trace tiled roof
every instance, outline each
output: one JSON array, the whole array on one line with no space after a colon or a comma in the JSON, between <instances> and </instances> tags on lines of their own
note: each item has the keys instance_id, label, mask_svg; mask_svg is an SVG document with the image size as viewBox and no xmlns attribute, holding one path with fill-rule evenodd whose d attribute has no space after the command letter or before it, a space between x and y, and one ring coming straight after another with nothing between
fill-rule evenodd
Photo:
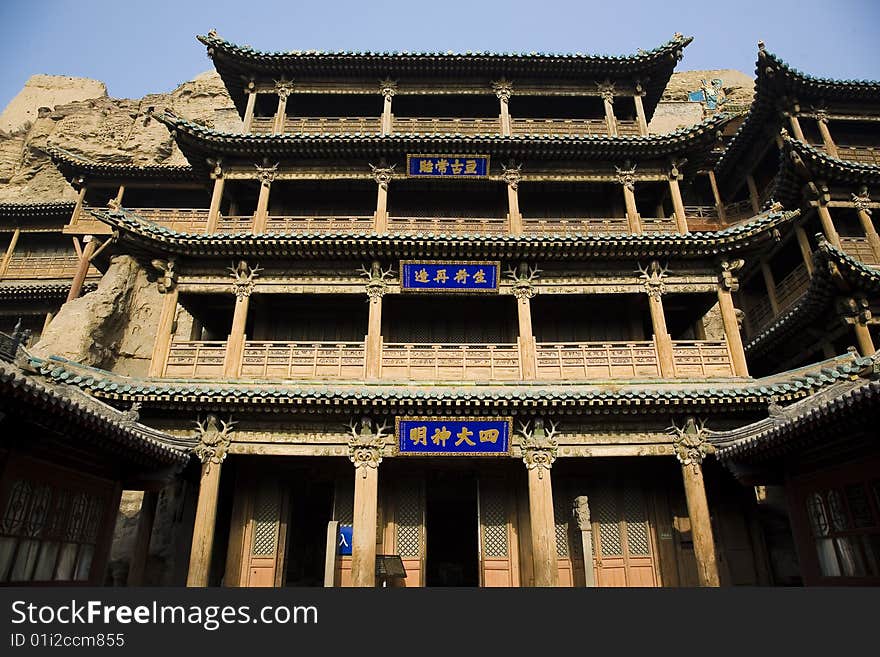
<instances>
[{"instance_id":1,"label":"tiled roof","mask_svg":"<svg viewBox=\"0 0 880 657\"><path fill-rule=\"evenodd\" d=\"M70 216L75 206L75 201L56 201L52 202L18 203L0 203L0 220L27 218L49 218L68 219Z\"/></svg>"},{"instance_id":2,"label":"tiled roof","mask_svg":"<svg viewBox=\"0 0 880 657\"><path fill-rule=\"evenodd\" d=\"M192 168L187 165L154 164L150 165L137 165L123 162L103 161L93 160L73 153L57 146L48 146L46 151L64 176L71 181L83 176L87 179L97 179L108 178L113 179L124 178L153 179L161 181L186 180L195 180L196 176Z\"/></svg>"},{"instance_id":3,"label":"tiled roof","mask_svg":"<svg viewBox=\"0 0 880 657\"><path fill-rule=\"evenodd\" d=\"M332 256L375 257L452 257L466 255L470 257L584 259L611 257L707 257L753 248L772 238L772 232L798 215L798 211L789 212L773 211L758 216L752 220L714 232L625 234L542 235L432 234L379 234L367 232L338 234L317 233L277 234L226 233L204 234L181 233L145 220L126 210L93 210L91 215L120 231L120 238L151 249L191 256L232 256L257 255L312 258Z\"/></svg>"},{"instance_id":4,"label":"tiled roof","mask_svg":"<svg viewBox=\"0 0 880 657\"><path fill-rule=\"evenodd\" d=\"M0 300L19 300L23 299L32 300L50 300L59 299L64 300L69 292L71 285L71 280L47 280L43 281L35 280L2 280L0 284ZM93 291L98 286L94 281L83 284L83 294Z\"/></svg>"}]
</instances>

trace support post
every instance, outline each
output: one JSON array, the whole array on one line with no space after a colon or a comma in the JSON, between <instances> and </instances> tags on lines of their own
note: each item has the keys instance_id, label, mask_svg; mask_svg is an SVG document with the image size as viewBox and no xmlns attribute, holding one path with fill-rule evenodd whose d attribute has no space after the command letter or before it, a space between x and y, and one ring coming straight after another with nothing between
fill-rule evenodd
<instances>
[{"instance_id":1,"label":"support post","mask_svg":"<svg viewBox=\"0 0 880 657\"><path fill-rule=\"evenodd\" d=\"M176 286L171 289L167 290L163 296L163 301L158 323L156 340L149 368L149 377L159 377L163 375L174 333L174 323L176 315L178 302L178 290Z\"/></svg>"},{"instance_id":2,"label":"support post","mask_svg":"<svg viewBox=\"0 0 880 657\"><path fill-rule=\"evenodd\" d=\"M146 564L148 558L150 542L159 496L159 491L144 491L138 519L138 524L127 579L127 587L142 586Z\"/></svg>"},{"instance_id":3,"label":"support post","mask_svg":"<svg viewBox=\"0 0 880 657\"><path fill-rule=\"evenodd\" d=\"M700 587L716 587L720 585L716 552L702 470L702 463L706 455L714 451L706 439L705 430L702 424L698 425L693 418L688 418L683 428L674 427L675 436L673 440L675 453L681 465L686 499Z\"/></svg>"},{"instance_id":4,"label":"support post","mask_svg":"<svg viewBox=\"0 0 880 657\"><path fill-rule=\"evenodd\" d=\"M721 198L715 174L713 170L709 168L708 174L710 185L712 191L716 209L719 219L723 223L727 223L726 210Z\"/></svg>"},{"instance_id":5,"label":"support post","mask_svg":"<svg viewBox=\"0 0 880 657\"><path fill-rule=\"evenodd\" d=\"M325 552L324 583L324 587L336 587L336 575L338 552L338 542L339 520L332 520L328 522Z\"/></svg>"},{"instance_id":6,"label":"support post","mask_svg":"<svg viewBox=\"0 0 880 657\"><path fill-rule=\"evenodd\" d=\"M831 244L837 248L841 248L841 241L832 219L829 209L822 198L820 198L816 209L826 238Z\"/></svg>"},{"instance_id":7,"label":"support post","mask_svg":"<svg viewBox=\"0 0 880 657\"><path fill-rule=\"evenodd\" d=\"M253 120L257 95L254 82L250 81L246 87L247 100L245 112L243 118L243 133L250 133L252 129Z\"/></svg>"},{"instance_id":8,"label":"support post","mask_svg":"<svg viewBox=\"0 0 880 657\"><path fill-rule=\"evenodd\" d=\"M859 219L873 253L876 262L880 264L880 238L872 220L870 204L871 201L868 192L867 187L863 186L860 190L860 194L852 194L852 199L858 214Z\"/></svg>"},{"instance_id":9,"label":"support post","mask_svg":"<svg viewBox=\"0 0 880 657\"><path fill-rule=\"evenodd\" d=\"M762 260L760 266L767 291L769 303L774 316L778 316L780 312L780 309L775 281L772 271L769 265L766 261Z\"/></svg>"},{"instance_id":10,"label":"support post","mask_svg":"<svg viewBox=\"0 0 880 657\"><path fill-rule=\"evenodd\" d=\"M756 215L760 213L760 199L755 180L752 174L750 173L746 175L746 181L749 193L749 197L753 211Z\"/></svg>"},{"instance_id":11,"label":"support post","mask_svg":"<svg viewBox=\"0 0 880 657\"><path fill-rule=\"evenodd\" d=\"M349 444L349 457L355 467L354 506L352 537L352 587L374 587L376 583L376 559L378 496L378 467L382 460L384 448L384 439L380 431L372 433L372 421L367 416L360 420L360 431L353 425L352 430L353 437Z\"/></svg>"},{"instance_id":12,"label":"support post","mask_svg":"<svg viewBox=\"0 0 880 657\"><path fill-rule=\"evenodd\" d=\"M382 305L383 297L387 289L381 269L381 264L376 260L371 266L370 274L366 288L369 301L368 320L368 330L366 338L365 356L366 362L365 372L367 380L378 380L381 373L381 362L382 340L381 330L382 326Z\"/></svg>"},{"instance_id":13,"label":"support post","mask_svg":"<svg viewBox=\"0 0 880 657\"><path fill-rule=\"evenodd\" d=\"M206 234L212 234L216 232L220 216L220 212L225 182L222 167L218 164L211 173L214 183L207 221L205 231Z\"/></svg>"},{"instance_id":14,"label":"support post","mask_svg":"<svg viewBox=\"0 0 880 657\"><path fill-rule=\"evenodd\" d=\"M276 91L278 95L278 103L273 128L273 134L281 134L285 132L286 108L288 97L292 91L292 83L283 80L276 83Z\"/></svg>"},{"instance_id":15,"label":"support post","mask_svg":"<svg viewBox=\"0 0 880 657\"><path fill-rule=\"evenodd\" d=\"M13 256L15 248L20 237L21 232L20 228L16 227L13 232L3 258L0 262L0 279L6 274L10 262Z\"/></svg>"},{"instance_id":16,"label":"support post","mask_svg":"<svg viewBox=\"0 0 880 657\"><path fill-rule=\"evenodd\" d=\"M622 168L616 167L617 177L622 186L624 200L630 233L635 234L641 234L642 230L640 218L637 208L634 192L635 176L634 178L635 167L631 167L627 164Z\"/></svg>"},{"instance_id":17,"label":"support post","mask_svg":"<svg viewBox=\"0 0 880 657\"><path fill-rule=\"evenodd\" d=\"M554 587L558 585L558 563L556 545L554 510L552 494L551 467L556 458L558 444L553 438L555 431L545 432L542 418L535 418L532 432L523 432L522 449L524 462L527 467L532 554L534 563L534 581L536 587Z\"/></svg>"},{"instance_id":18,"label":"support post","mask_svg":"<svg viewBox=\"0 0 880 657\"><path fill-rule=\"evenodd\" d=\"M271 166L264 162L263 166L256 166L260 183L260 189L256 208L254 216L254 222L253 233L258 234L265 232L268 220L268 211L270 190L276 176L278 164Z\"/></svg>"},{"instance_id":19,"label":"support post","mask_svg":"<svg viewBox=\"0 0 880 657\"><path fill-rule=\"evenodd\" d=\"M825 150L828 155L834 158L839 158L839 153L831 135L828 125L828 116L826 112L821 110L817 112L817 123Z\"/></svg>"},{"instance_id":20,"label":"support post","mask_svg":"<svg viewBox=\"0 0 880 657\"><path fill-rule=\"evenodd\" d=\"M523 380L534 380L536 376L536 345L533 333L530 302L537 292L532 280L529 276L527 263L520 263L519 272L514 278L513 293L516 299L519 331L519 345L522 374Z\"/></svg>"},{"instance_id":21,"label":"support post","mask_svg":"<svg viewBox=\"0 0 880 657\"><path fill-rule=\"evenodd\" d=\"M244 346L246 338L245 332L250 299L252 288L248 290L243 287L237 287L232 324L227 343L224 366L224 377L239 377Z\"/></svg>"},{"instance_id":22,"label":"support post","mask_svg":"<svg viewBox=\"0 0 880 657\"><path fill-rule=\"evenodd\" d=\"M808 237L802 225L796 223L794 230L800 251L807 271L809 276L812 277L813 271L812 253Z\"/></svg>"},{"instance_id":23,"label":"support post","mask_svg":"<svg viewBox=\"0 0 880 657\"><path fill-rule=\"evenodd\" d=\"M802 130L799 119L793 112L789 117L789 120L793 135L798 140L806 143L807 141Z\"/></svg>"},{"instance_id":24,"label":"support post","mask_svg":"<svg viewBox=\"0 0 880 657\"><path fill-rule=\"evenodd\" d=\"M598 85L599 92L603 100L605 115L606 126L608 131L608 135L613 137L617 136L617 124L613 109L614 93L614 83L607 81Z\"/></svg>"},{"instance_id":25,"label":"support post","mask_svg":"<svg viewBox=\"0 0 880 657\"><path fill-rule=\"evenodd\" d=\"M79 188L76 203L70 219L70 225L72 226L76 225L82 212L87 189L83 178L80 178L75 182L79 184Z\"/></svg>"},{"instance_id":26,"label":"support post","mask_svg":"<svg viewBox=\"0 0 880 657\"><path fill-rule=\"evenodd\" d=\"M512 126L509 108L509 103L513 90L512 83L504 79L502 79L491 83L494 92L499 100L500 108L500 127L502 136L512 136Z\"/></svg>"},{"instance_id":27,"label":"support post","mask_svg":"<svg viewBox=\"0 0 880 657\"><path fill-rule=\"evenodd\" d=\"M588 496L584 495L575 497L573 508L573 512L580 534L584 564L585 587L596 587L593 561L594 557L593 550L592 527Z\"/></svg>"},{"instance_id":28,"label":"support post","mask_svg":"<svg viewBox=\"0 0 880 657\"><path fill-rule=\"evenodd\" d=\"M640 83L637 82L634 95L634 102L638 125L639 125L640 135L645 136L649 134L648 125L644 108L643 99L645 93Z\"/></svg>"},{"instance_id":29,"label":"support post","mask_svg":"<svg viewBox=\"0 0 880 657\"><path fill-rule=\"evenodd\" d=\"M125 184L120 184L115 198L115 202L118 207L122 207L122 203L125 191Z\"/></svg>"},{"instance_id":30,"label":"support post","mask_svg":"<svg viewBox=\"0 0 880 657\"><path fill-rule=\"evenodd\" d=\"M674 165L670 171L669 182L670 194L672 199L676 223L679 233L684 234L688 234L688 226L679 183L680 174L677 166Z\"/></svg>"},{"instance_id":31,"label":"support post","mask_svg":"<svg viewBox=\"0 0 880 657\"><path fill-rule=\"evenodd\" d=\"M876 351L871 334L866 323L861 321L858 321L853 324L857 345L862 356L872 356Z\"/></svg>"},{"instance_id":32,"label":"support post","mask_svg":"<svg viewBox=\"0 0 880 657\"><path fill-rule=\"evenodd\" d=\"M503 171L502 176L507 185L509 232L513 235L521 235L523 232L523 223L518 200L518 185L521 179L521 164L515 164L511 161L507 166L503 165Z\"/></svg>"},{"instance_id":33,"label":"support post","mask_svg":"<svg viewBox=\"0 0 880 657\"><path fill-rule=\"evenodd\" d=\"M389 186L393 176L394 165L388 167L384 163L377 167L370 164L373 175L378 187L377 192L377 201L374 224L374 228L377 233L383 234L388 232L388 196Z\"/></svg>"},{"instance_id":34,"label":"support post","mask_svg":"<svg viewBox=\"0 0 880 657\"><path fill-rule=\"evenodd\" d=\"M86 277L91 264L90 260L92 255L95 251L97 242L91 234L84 237L85 244L76 272L72 281L70 290L66 299L66 303L78 297L79 297Z\"/></svg>"},{"instance_id":35,"label":"support post","mask_svg":"<svg viewBox=\"0 0 880 657\"><path fill-rule=\"evenodd\" d=\"M396 94L397 88L396 82L391 80L385 80L380 83L379 93L383 96L383 111L381 117L381 125L380 127L382 135L391 135L393 130L392 97Z\"/></svg>"},{"instance_id":36,"label":"support post","mask_svg":"<svg viewBox=\"0 0 880 657\"><path fill-rule=\"evenodd\" d=\"M667 329L662 301L662 296L665 292L665 270L656 260L650 262L647 268L642 269L639 264L644 288L648 295L650 313L661 376L665 378L675 378L675 370L673 354L672 341Z\"/></svg>"},{"instance_id":37,"label":"support post","mask_svg":"<svg viewBox=\"0 0 880 657\"><path fill-rule=\"evenodd\" d=\"M718 296L719 308L725 333L733 364L734 371L737 376L744 377L749 377L747 362L745 355L736 308L733 303L732 292L739 290L739 282L735 276L736 271L741 268L744 263L741 259L734 261L722 261L721 266L721 273L718 286Z\"/></svg>"}]
</instances>

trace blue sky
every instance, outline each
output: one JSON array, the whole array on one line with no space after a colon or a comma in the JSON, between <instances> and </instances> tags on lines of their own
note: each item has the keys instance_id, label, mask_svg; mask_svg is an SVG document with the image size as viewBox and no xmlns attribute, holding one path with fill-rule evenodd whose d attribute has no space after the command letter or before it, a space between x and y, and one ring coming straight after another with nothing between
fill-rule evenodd
<instances>
[{"instance_id":1,"label":"blue sky","mask_svg":"<svg viewBox=\"0 0 880 657\"><path fill-rule=\"evenodd\" d=\"M768 48L802 71L837 78L880 79L880 0L735 0L731 2L674 0L595 2L587 0L418 0L390 2L383 0L211 0L144 1L120 0L0 0L0 108L4 107L32 74L43 73L89 77L104 81L113 97L138 97L151 92L164 92L212 67L195 35L215 27L223 38L265 50L362 50L545 51L626 54L660 45L677 31L695 37L678 69L734 68L753 75L758 39L764 39Z\"/></svg>"}]
</instances>

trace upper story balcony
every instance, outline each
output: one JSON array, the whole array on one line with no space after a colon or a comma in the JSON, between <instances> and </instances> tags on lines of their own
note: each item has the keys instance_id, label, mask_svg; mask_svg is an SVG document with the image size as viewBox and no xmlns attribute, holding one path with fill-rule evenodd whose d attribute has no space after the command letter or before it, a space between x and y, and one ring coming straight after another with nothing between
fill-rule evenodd
<instances>
[{"instance_id":1,"label":"upper story balcony","mask_svg":"<svg viewBox=\"0 0 880 657\"><path fill-rule=\"evenodd\" d=\"M73 279L79 266L80 259L71 239L58 234L46 233L22 233L18 239L13 238L6 246L5 253L0 259L0 280L46 280ZM97 278L100 274L94 267L90 267L87 276Z\"/></svg>"},{"instance_id":2,"label":"upper story balcony","mask_svg":"<svg viewBox=\"0 0 880 657\"><path fill-rule=\"evenodd\" d=\"M846 114L819 111L805 113L791 121L796 138L833 157L861 164L880 166L880 117L862 117Z\"/></svg>"}]
</instances>

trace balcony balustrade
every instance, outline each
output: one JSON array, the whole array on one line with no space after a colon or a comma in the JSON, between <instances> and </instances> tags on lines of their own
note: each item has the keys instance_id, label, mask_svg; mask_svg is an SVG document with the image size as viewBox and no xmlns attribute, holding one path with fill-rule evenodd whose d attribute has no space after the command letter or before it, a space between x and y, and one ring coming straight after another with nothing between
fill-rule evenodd
<instances>
[{"instance_id":1,"label":"balcony balustrade","mask_svg":"<svg viewBox=\"0 0 880 657\"><path fill-rule=\"evenodd\" d=\"M489 381L498 382L523 380L522 351L518 343L452 344L383 343L380 351L379 378L388 381ZM238 370L240 378L255 380L363 380L366 373L366 341L360 341L256 341L246 340ZM534 343L537 380L559 381L623 380L660 377L660 363L655 341ZM200 379L224 377L227 343L212 341L175 341L171 343L164 373L167 377ZM726 341L673 341L672 348L676 376L694 378L734 376L734 369Z\"/></svg>"},{"instance_id":2,"label":"balcony balustrade","mask_svg":"<svg viewBox=\"0 0 880 657\"><path fill-rule=\"evenodd\" d=\"M79 257L74 253L59 255L58 254L42 255L35 253L29 254L25 253L21 254L14 253L8 264L3 279L62 279L73 278L79 265ZM89 275L97 274L96 269L90 268Z\"/></svg>"},{"instance_id":3,"label":"balcony balustrade","mask_svg":"<svg viewBox=\"0 0 880 657\"><path fill-rule=\"evenodd\" d=\"M388 221L388 231L392 233L423 233L446 234L507 234L509 225L506 217L462 218L428 217L411 217L389 216Z\"/></svg>"},{"instance_id":4,"label":"balcony balustrade","mask_svg":"<svg viewBox=\"0 0 880 657\"><path fill-rule=\"evenodd\" d=\"M500 118L462 118L440 117L395 117L392 124L394 133L415 133L419 134L432 133L444 133L470 135L484 134L497 135L501 134L501 127Z\"/></svg>"},{"instance_id":5,"label":"balcony balustrade","mask_svg":"<svg viewBox=\"0 0 880 657\"><path fill-rule=\"evenodd\" d=\"M880 266L880 260L876 257L870 244L866 237L846 237L840 236L841 248L844 252L865 264L873 266Z\"/></svg>"},{"instance_id":6,"label":"balcony balustrade","mask_svg":"<svg viewBox=\"0 0 880 657\"><path fill-rule=\"evenodd\" d=\"M204 233L207 227L209 209L175 208L130 208L130 211L145 219L175 231L189 233Z\"/></svg>"},{"instance_id":7,"label":"balcony balustrade","mask_svg":"<svg viewBox=\"0 0 880 657\"><path fill-rule=\"evenodd\" d=\"M281 132L287 134L332 134L355 133L372 133L377 134L381 132L381 123L379 117L285 117ZM274 134L275 116L271 117L253 117L250 131L254 134Z\"/></svg>"}]
</instances>

